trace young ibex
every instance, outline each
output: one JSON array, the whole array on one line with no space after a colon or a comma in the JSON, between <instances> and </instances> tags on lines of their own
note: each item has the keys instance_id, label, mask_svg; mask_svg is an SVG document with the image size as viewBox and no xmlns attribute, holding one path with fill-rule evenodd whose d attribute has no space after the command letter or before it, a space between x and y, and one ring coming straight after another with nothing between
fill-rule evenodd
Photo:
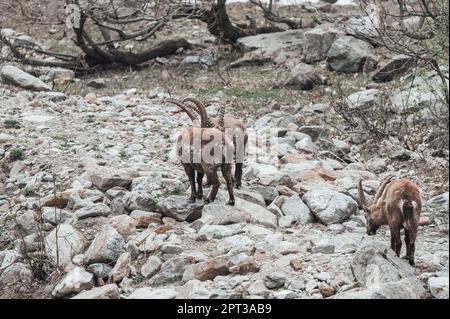
<instances>
[{"instance_id":1,"label":"young ibex","mask_svg":"<svg viewBox=\"0 0 450 319\"><path fill-rule=\"evenodd\" d=\"M179 135L176 143L177 153L181 160L184 169L189 179L191 190L189 202L195 202L196 197L200 199L203 197L203 188L202 181L205 174L210 178L212 187L209 194L205 200L208 203L215 200L220 184L217 171L220 168L226 183L229 195L228 205L234 205L235 201L233 188L232 161L228 159L233 155L233 145L231 141L224 132L224 122L223 118L224 110L220 110L222 115L218 119L218 128L198 128L194 127L186 129ZM206 120L202 114L202 121ZM180 106L183 110L185 106ZM185 112L189 115L189 111Z\"/></svg>"},{"instance_id":2,"label":"young ibex","mask_svg":"<svg viewBox=\"0 0 450 319\"><path fill-rule=\"evenodd\" d=\"M225 111L223 107L219 108L219 115L216 117L208 117L205 106L197 99L193 97L187 97L181 102L171 99L166 100L166 101L177 105L189 116L195 126L199 126L203 128L219 128L219 118L222 117L225 131L233 142L234 149L235 171L235 186L238 190L241 186L242 174L245 151L248 139L247 129L243 122L237 119L231 117L227 117L220 113ZM184 105L184 103L189 102L194 103L195 107L188 105ZM207 174L207 186L211 183L209 176ZM197 116L194 113L198 113L200 120L199 124L197 120Z\"/></svg>"},{"instance_id":3,"label":"young ibex","mask_svg":"<svg viewBox=\"0 0 450 319\"><path fill-rule=\"evenodd\" d=\"M391 248L399 257L402 245L400 233L401 228L405 229L406 256L404 258L408 260L411 265L414 265L415 244L421 211L422 207L420 189L416 184L409 180L402 179L391 182L392 178L391 176L382 183L377 191L372 205L368 205L362 186L362 181L360 180L358 185L359 197L364 210L367 223L367 235L375 235L378 228L382 225L388 225L390 229L391 239Z\"/></svg>"}]
</instances>

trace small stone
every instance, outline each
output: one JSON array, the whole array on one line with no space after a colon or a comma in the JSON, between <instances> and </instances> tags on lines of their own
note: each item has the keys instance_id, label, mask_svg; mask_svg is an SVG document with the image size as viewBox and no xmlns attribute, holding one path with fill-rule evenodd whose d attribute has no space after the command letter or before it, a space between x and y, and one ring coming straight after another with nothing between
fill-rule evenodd
<instances>
[{"instance_id":1,"label":"small stone","mask_svg":"<svg viewBox=\"0 0 450 319\"><path fill-rule=\"evenodd\" d=\"M150 278L154 276L160 269L162 264L161 260L158 257L154 256L150 256L142 267L141 270L141 274L146 278Z\"/></svg>"},{"instance_id":2,"label":"small stone","mask_svg":"<svg viewBox=\"0 0 450 319\"><path fill-rule=\"evenodd\" d=\"M331 240L327 239L322 239L312 247L312 253L332 254L333 252L334 254L335 248L334 244Z\"/></svg>"},{"instance_id":3,"label":"small stone","mask_svg":"<svg viewBox=\"0 0 450 319\"><path fill-rule=\"evenodd\" d=\"M109 225L110 225L115 228L118 232L120 234L125 238L126 238L132 234L136 231L136 220L131 217L127 215L119 215L117 216L111 217L109 220Z\"/></svg>"},{"instance_id":4,"label":"small stone","mask_svg":"<svg viewBox=\"0 0 450 319\"><path fill-rule=\"evenodd\" d=\"M295 259L291 259L289 265L296 271L302 270L304 267L302 260L297 258L293 258Z\"/></svg>"},{"instance_id":5,"label":"small stone","mask_svg":"<svg viewBox=\"0 0 450 319\"><path fill-rule=\"evenodd\" d=\"M102 78L98 78L100 79L94 79L87 82L87 86L97 89L104 88L107 86L106 80Z\"/></svg>"},{"instance_id":6,"label":"small stone","mask_svg":"<svg viewBox=\"0 0 450 319\"><path fill-rule=\"evenodd\" d=\"M336 292L335 289L326 283L324 282L320 282L318 285L319 290L323 297L326 298L333 296L335 293Z\"/></svg>"},{"instance_id":7,"label":"small stone","mask_svg":"<svg viewBox=\"0 0 450 319\"><path fill-rule=\"evenodd\" d=\"M133 218L136 222L136 227L140 228L144 228L148 227L148 225L153 223L160 224L162 215L158 213L142 211L140 210L135 210L131 212L129 216Z\"/></svg>"},{"instance_id":8,"label":"small stone","mask_svg":"<svg viewBox=\"0 0 450 319\"><path fill-rule=\"evenodd\" d=\"M109 207L104 204L100 203L98 204L94 204L88 205L79 209L75 212L75 214L79 220L92 217L98 217L103 216L105 217L109 215L111 211Z\"/></svg>"},{"instance_id":9,"label":"small stone","mask_svg":"<svg viewBox=\"0 0 450 319\"><path fill-rule=\"evenodd\" d=\"M161 288L157 289L148 287L143 287L145 288L141 288L137 289L131 294L126 298L129 299L173 299L176 297L176 293L175 289L171 288Z\"/></svg>"},{"instance_id":10,"label":"small stone","mask_svg":"<svg viewBox=\"0 0 450 319\"><path fill-rule=\"evenodd\" d=\"M266 276L264 280L264 284L267 288L272 289L280 288L284 286L286 282L287 277L285 273L281 272L275 272Z\"/></svg>"},{"instance_id":11,"label":"small stone","mask_svg":"<svg viewBox=\"0 0 450 319\"><path fill-rule=\"evenodd\" d=\"M128 252L123 252L119 257L114 267L111 271L109 275L109 282L112 283L116 283L121 281L129 275L130 271L131 258L131 254Z\"/></svg>"},{"instance_id":12,"label":"small stone","mask_svg":"<svg viewBox=\"0 0 450 319\"><path fill-rule=\"evenodd\" d=\"M92 288L91 290L84 291L73 297L72 299L119 299L119 290L116 284L109 284L104 286Z\"/></svg>"}]
</instances>

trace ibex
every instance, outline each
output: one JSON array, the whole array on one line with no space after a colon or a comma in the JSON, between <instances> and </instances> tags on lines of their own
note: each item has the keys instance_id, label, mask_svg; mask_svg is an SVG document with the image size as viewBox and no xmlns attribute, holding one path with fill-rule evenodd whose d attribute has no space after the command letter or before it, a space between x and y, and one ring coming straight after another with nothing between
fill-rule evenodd
<instances>
[{"instance_id":1,"label":"ibex","mask_svg":"<svg viewBox=\"0 0 450 319\"><path fill-rule=\"evenodd\" d=\"M198 99L191 97L187 97L181 102L171 99L165 100L167 102L175 104L181 108L190 118L195 126L199 126L203 128L218 128L219 117L223 116L224 128L226 133L233 142L234 147L235 169L235 186L238 190L241 186L244 155L248 139L247 129L242 121L231 117L227 117L223 114L219 114L218 117L208 117L205 106ZM196 107L192 107L189 105L183 105L187 102L192 102ZM207 174L207 186L211 183L209 176ZM197 113L200 118L200 123L198 123L197 116L194 114ZM224 112L224 108L222 107L218 110Z\"/></svg>"},{"instance_id":2,"label":"ibex","mask_svg":"<svg viewBox=\"0 0 450 319\"><path fill-rule=\"evenodd\" d=\"M410 264L414 266L415 243L417 234L422 205L420 190L416 184L409 180L402 179L391 182L392 177L388 177L379 187L377 191L372 205L368 205L362 186L362 181L360 180L358 185L359 197L364 210L367 223L367 235L375 235L378 228L382 225L388 225L390 229L391 239L391 248L399 257L402 244L400 233L400 229L404 228L405 232L406 256L403 258L408 259Z\"/></svg>"},{"instance_id":3,"label":"ibex","mask_svg":"<svg viewBox=\"0 0 450 319\"><path fill-rule=\"evenodd\" d=\"M220 184L217 171L220 168L226 183L229 195L228 205L234 205L235 201L233 188L232 161L228 159L233 155L233 145L231 141L224 132L224 122L223 118L224 110L221 110L218 120L218 128L189 128L184 130L178 137L176 144L177 153L181 160L184 169L189 179L191 190L191 194L188 201L195 202L196 198L202 199L203 195L203 187L202 182L204 174L209 176L212 187L209 194L205 200L208 203L215 200ZM189 115L190 111L186 108L185 112ZM202 121L206 120L201 113ZM184 106L179 105L184 110ZM197 171L197 177L194 175Z\"/></svg>"}]
</instances>

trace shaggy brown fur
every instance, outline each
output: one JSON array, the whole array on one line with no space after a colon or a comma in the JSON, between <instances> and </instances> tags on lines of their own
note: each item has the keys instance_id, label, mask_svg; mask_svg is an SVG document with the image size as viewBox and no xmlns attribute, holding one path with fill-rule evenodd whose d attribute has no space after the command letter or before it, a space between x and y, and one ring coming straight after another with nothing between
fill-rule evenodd
<instances>
[{"instance_id":1,"label":"shaggy brown fur","mask_svg":"<svg viewBox=\"0 0 450 319\"><path fill-rule=\"evenodd\" d=\"M241 120L230 117L225 117L223 113L216 117L208 117L204 104L197 99L192 97L183 98L183 103L190 102L194 104L195 108L188 107L192 110L197 112L200 116L200 127L206 128L207 127L218 127L223 126L231 139L232 139L234 147L235 165L235 187L239 189L241 186L243 164L246 147L248 140L247 128ZM223 124L219 123L219 118L223 118ZM222 105L218 112L224 112ZM207 176L208 179L207 184L209 184L209 177ZM193 123L198 122L193 120ZM241 142L237 143L239 139Z\"/></svg>"},{"instance_id":2,"label":"shaggy brown fur","mask_svg":"<svg viewBox=\"0 0 450 319\"><path fill-rule=\"evenodd\" d=\"M195 202L195 198L203 198L203 189L202 180L205 173L210 177L212 187L209 194L205 200L207 202L211 202L215 200L220 184L217 171L220 168L226 183L229 195L228 205L234 205L235 201L233 187L232 162L225 162L225 154L232 154L233 150L233 144L223 132L215 128L188 128L179 135L176 146L178 155L181 159L183 167L189 179L191 191L189 202ZM210 143L214 143L220 150L220 154L213 154L215 160L211 162L205 162L203 154L208 151L204 148ZM195 160L197 155L201 160L198 164ZM200 137L200 149L196 146ZM188 154L188 158L184 158L182 154ZM197 171L197 177L194 175Z\"/></svg>"},{"instance_id":3,"label":"shaggy brown fur","mask_svg":"<svg viewBox=\"0 0 450 319\"><path fill-rule=\"evenodd\" d=\"M400 254L402 243L400 235L400 231L403 227L405 230L406 255L404 258L408 259L410 264L414 265L415 244L418 228L422 205L420 190L416 184L409 180L402 179L391 182L392 176L381 184L378 190L372 205L368 206L362 186L362 181L360 180L358 186L359 196L362 206L366 213L367 227L367 231L368 235L374 235L381 225L389 225L391 236L391 247L396 253L398 257Z\"/></svg>"}]
</instances>

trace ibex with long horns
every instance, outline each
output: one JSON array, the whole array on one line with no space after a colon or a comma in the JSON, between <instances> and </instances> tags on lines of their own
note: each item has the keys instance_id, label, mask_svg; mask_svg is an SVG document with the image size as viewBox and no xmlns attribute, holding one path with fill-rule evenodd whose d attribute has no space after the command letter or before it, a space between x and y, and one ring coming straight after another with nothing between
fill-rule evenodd
<instances>
[{"instance_id":1,"label":"ibex with long horns","mask_svg":"<svg viewBox=\"0 0 450 319\"><path fill-rule=\"evenodd\" d=\"M223 118L224 110L221 110L218 120L218 128L190 128L186 129L179 135L176 143L177 153L181 160L184 169L189 179L191 190L191 194L189 198L189 202L195 202L196 198L202 199L203 195L203 187L202 182L204 174L209 176L212 187L208 196L204 202L211 202L215 200L220 184L217 171L220 168L226 183L229 195L228 205L234 205L235 201L234 197L232 167L233 149L233 145L231 141L224 132L224 120ZM185 110L188 115L190 111L186 108ZM180 108L184 109L184 105L180 104ZM202 121L206 120L202 114Z\"/></svg>"},{"instance_id":2,"label":"ibex with long horns","mask_svg":"<svg viewBox=\"0 0 450 319\"><path fill-rule=\"evenodd\" d=\"M416 240L422 206L420 190L416 184L409 180L402 179L402 180L391 181L393 177L390 177L380 184L372 204L368 205L363 189L361 180L359 181L358 188L360 201L364 210L367 223L367 235L375 235L378 228L382 225L388 225L390 229L391 239L391 248L399 257L402 244L400 233L400 229L404 228L405 232L406 256L404 258L408 259L410 264L414 265L415 242Z\"/></svg>"},{"instance_id":3,"label":"ibex with long horns","mask_svg":"<svg viewBox=\"0 0 450 319\"><path fill-rule=\"evenodd\" d=\"M194 97L185 97L182 102L172 99L164 100L167 102L172 103L180 107L189 117L192 121L194 125L204 128L219 128L219 118L222 117L225 131L229 138L233 141L234 149L235 173L235 185L238 190L241 186L242 174L245 151L248 140L247 128L242 121L234 118L225 116L224 114L220 114L220 112L224 112L224 108L222 106L219 110L219 115L216 117L208 117L204 104ZM207 186L211 182L209 177L207 174ZM185 105L186 102L190 102L194 104L194 106L188 105L190 104ZM200 120L199 124L197 117L199 116ZM196 112L199 115L195 115Z\"/></svg>"}]
</instances>

